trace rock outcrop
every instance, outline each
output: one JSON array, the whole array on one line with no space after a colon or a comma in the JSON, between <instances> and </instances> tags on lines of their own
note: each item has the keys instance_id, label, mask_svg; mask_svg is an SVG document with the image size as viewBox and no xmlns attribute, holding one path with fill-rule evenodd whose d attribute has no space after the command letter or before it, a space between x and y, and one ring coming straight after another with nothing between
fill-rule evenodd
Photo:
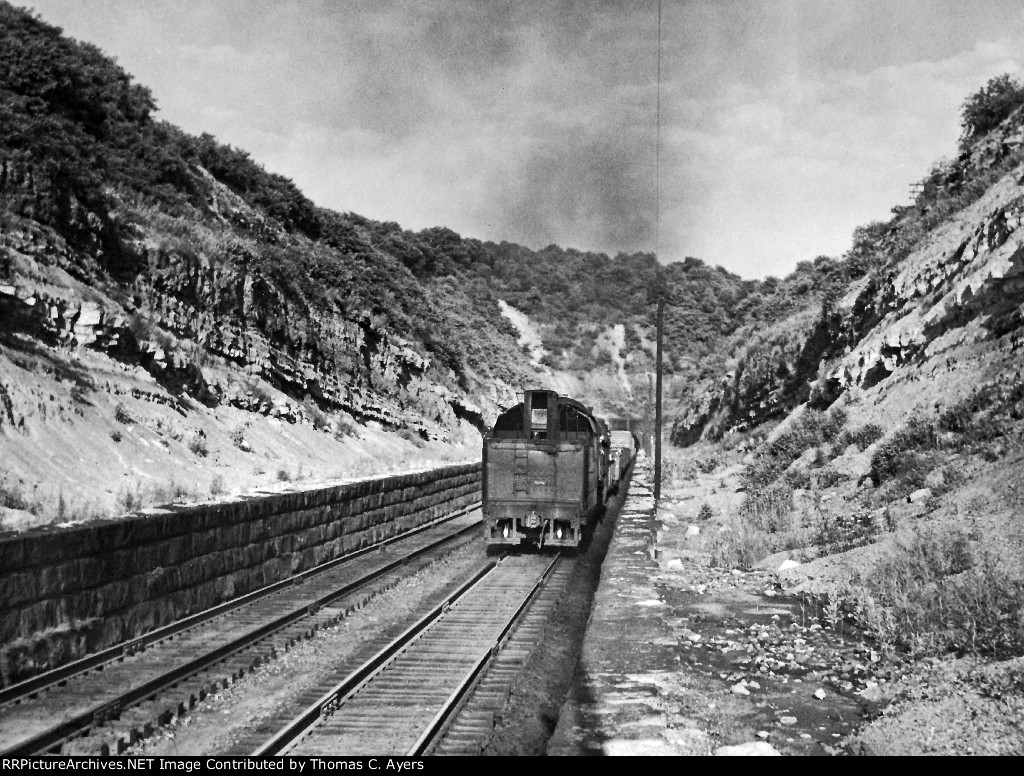
<instances>
[{"instance_id":1,"label":"rock outcrop","mask_svg":"<svg viewBox=\"0 0 1024 776\"><path fill-rule=\"evenodd\" d=\"M1011 350L1018 348L1024 334L1024 179L1020 149L1024 113L1018 110L997 129L936 173L930 185L939 189L947 200L923 198L913 207L893 209L897 214L875 243L883 263L854 280L843 297L817 310L806 310L764 331L753 333L733 356L734 368L722 376L719 384L709 385L679 414L673 429L673 440L681 445L753 427L771 419L779 419L804 402L823 410L852 389L869 389L908 367L957 361L956 350L1003 338ZM968 184L985 191L958 212L943 215L930 209L947 207ZM911 238L914 246L908 252L904 247Z\"/></svg>"}]
</instances>

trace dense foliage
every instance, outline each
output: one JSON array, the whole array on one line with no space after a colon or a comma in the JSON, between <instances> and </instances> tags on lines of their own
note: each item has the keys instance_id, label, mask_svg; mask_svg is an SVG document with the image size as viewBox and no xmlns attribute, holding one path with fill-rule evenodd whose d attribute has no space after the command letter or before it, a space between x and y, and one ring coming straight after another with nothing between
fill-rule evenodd
<instances>
[{"instance_id":1,"label":"dense foliage","mask_svg":"<svg viewBox=\"0 0 1024 776\"><path fill-rule=\"evenodd\" d=\"M964 103L961 111L963 132L961 142L961 147L967 147L973 141L996 127L1014 111L1024 103L1024 84L1008 74L1003 74L993 78L984 86L968 98Z\"/></svg>"}]
</instances>

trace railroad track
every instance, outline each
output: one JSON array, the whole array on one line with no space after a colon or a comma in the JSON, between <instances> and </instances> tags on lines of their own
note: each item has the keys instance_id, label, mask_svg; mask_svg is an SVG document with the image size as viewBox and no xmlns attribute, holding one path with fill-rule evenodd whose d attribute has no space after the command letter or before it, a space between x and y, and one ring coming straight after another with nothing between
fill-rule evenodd
<instances>
[{"instance_id":1,"label":"railroad track","mask_svg":"<svg viewBox=\"0 0 1024 776\"><path fill-rule=\"evenodd\" d=\"M504 706L512 679L524 666L569 576L572 565L559 556L523 555L491 560L452 595L323 694L281 728L271 739L245 754L259 755L394 755L415 756L432 753L478 753L492 730L495 711Z\"/></svg>"},{"instance_id":2,"label":"railroad track","mask_svg":"<svg viewBox=\"0 0 1024 776\"><path fill-rule=\"evenodd\" d=\"M427 565L440 554L476 537L480 523L479 509L471 507L411 532L344 557L64 667L0 691L0 754L6 757L56 752L101 754L120 753L160 725L182 715L209 694L225 687L320 629L333 624L422 565Z\"/></svg>"}]
</instances>

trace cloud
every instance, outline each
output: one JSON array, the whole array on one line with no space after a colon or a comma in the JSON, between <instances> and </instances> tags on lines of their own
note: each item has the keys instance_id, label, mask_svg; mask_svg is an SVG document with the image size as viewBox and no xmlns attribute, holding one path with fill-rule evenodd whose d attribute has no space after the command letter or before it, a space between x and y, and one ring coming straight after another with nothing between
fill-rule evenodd
<instances>
[{"instance_id":1,"label":"cloud","mask_svg":"<svg viewBox=\"0 0 1024 776\"><path fill-rule=\"evenodd\" d=\"M868 71L852 70L803 71L766 84L735 83L699 101L684 93L689 112L679 111L681 129L667 133L667 142L688 151L678 154L684 174L665 187L664 208L669 260L695 255L745 275L785 274L798 262L821 254L840 255L848 248L854 227L890 217L890 207L907 202L910 184L924 177L934 161L954 154L960 129L959 108L965 97L999 72L1022 74L1019 40L985 41L945 59L880 66Z\"/></svg>"}]
</instances>

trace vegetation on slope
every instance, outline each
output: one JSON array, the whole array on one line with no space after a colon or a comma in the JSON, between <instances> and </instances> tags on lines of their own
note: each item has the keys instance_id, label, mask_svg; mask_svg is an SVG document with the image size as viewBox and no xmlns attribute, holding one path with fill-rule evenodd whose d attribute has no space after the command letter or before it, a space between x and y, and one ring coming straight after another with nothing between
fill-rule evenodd
<instances>
[{"instance_id":1,"label":"vegetation on slope","mask_svg":"<svg viewBox=\"0 0 1024 776\"><path fill-rule=\"evenodd\" d=\"M290 342L295 356L316 337L311 317L324 312L357 321L368 317L376 328L406 340L432 361L435 380L464 390L495 379L517 384L525 374L514 331L502 317L491 289L453 262L441 229L422 233L412 247L387 238L388 226L315 207L288 178L267 172L244 151L221 144L207 134L195 138L154 117L153 95L91 44L75 42L30 13L0 2L0 196L9 230L38 224L55 231L75 252L63 268L87 284L100 284L112 293L153 274L151 246L140 246L139 224L152 229L144 236L170 263L209 262L226 270L257 274L304 312L299 320L280 320L285 311L264 310L263 322L271 339ZM218 201L217 183L227 187L246 207ZM1 279L10 280L13 269L8 255L0 267ZM311 334L296 336L294 328L305 329Z\"/></svg>"},{"instance_id":2,"label":"vegetation on slope","mask_svg":"<svg viewBox=\"0 0 1024 776\"><path fill-rule=\"evenodd\" d=\"M854 231L852 248L839 260L819 256L812 265L803 264L784 282L784 305L755 309L746 320L738 320L730 337L719 344L725 380L704 381L680 408L671 436L676 444L689 444L700 438L719 439L727 432L748 430L770 420L778 420L806 401L819 410L829 407L838 397L836 386L823 379L832 365L879 323L895 302L890 296L893 281L909 255L954 214L974 203L996 182L1024 160L1024 146L1019 132L1024 121L1024 85L1006 75L995 78L966 100L962 108L963 130L957 159L938 161L920 183L912 205L893 207L891 220L864 225ZM839 309L838 302L852 292L857 296L848 315Z\"/></svg>"}]
</instances>

